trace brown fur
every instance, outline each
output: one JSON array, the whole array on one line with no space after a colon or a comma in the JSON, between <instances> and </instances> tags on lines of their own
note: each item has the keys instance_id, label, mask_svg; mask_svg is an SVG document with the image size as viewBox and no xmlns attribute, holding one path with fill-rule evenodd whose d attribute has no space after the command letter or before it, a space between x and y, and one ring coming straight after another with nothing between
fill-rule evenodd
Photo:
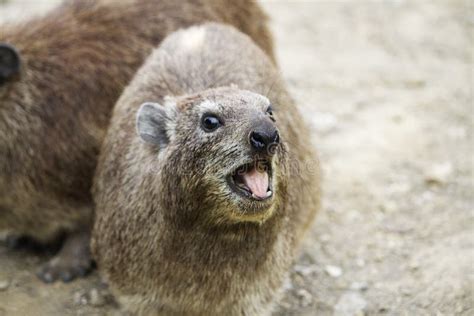
<instances>
[{"instance_id":1,"label":"brown fur","mask_svg":"<svg viewBox=\"0 0 474 316\"><path fill-rule=\"evenodd\" d=\"M140 314L178 315L264 315L270 313L299 244L319 206L319 166L312 148L308 129L288 93L277 71L265 54L246 36L232 28L216 24L210 24L174 33L167 38L141 68L118 102L102 149L95 180L94 193L97 209L92 246L99 268L127 308ZM251 203L242 203L241 199L231 194L223 178L249 157L249 147L246 138L253 122L263 122L268 100L260 95L268 97L275 109L276 124L282 139L272 163L274 170L274 198L260 209ZM167 129L169 142L164 149L143 142L137 134L134 124L138 109L143 102L160 102L170 114ZM203 133L198 120L210 102L226 123L218 133ZM201 39L199 31L206 35Z\"/></svg>"},{"instance_id":2,"label":"brown fur","mask_svg":"<svg viewBox=\"0 0 474 316\"><path fill-rule=\"evenodd\" d=\"M233 24L249 35L273 58L272 41L266 26L266 17L257 5L250 0L229 1L223 0L159 0L95 1L80 0L66 3L46 16L34 19L21 25L9 25L0 27L0 41L12 44L19 52L22 62L20 77L0 85L0 230L9 230L19 234L26 234L42 241L49 241L63 231L71 232L90 225L92 214L92 201L90 190L98 153L109 119L112 107L123 89L152 48L162 40L164 36L177 29L206 21L217 21Z\"/></svg>"}]
</instances>

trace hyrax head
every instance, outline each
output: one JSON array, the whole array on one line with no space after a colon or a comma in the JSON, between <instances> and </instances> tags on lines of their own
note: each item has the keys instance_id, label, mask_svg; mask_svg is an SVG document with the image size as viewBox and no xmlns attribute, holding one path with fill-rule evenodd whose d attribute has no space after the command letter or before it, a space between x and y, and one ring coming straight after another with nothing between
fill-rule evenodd
<instances>
[{"instance_id":1,"label":"hyrax head","mask_svg":"<svg viewBox=\"0 0 474 316\"><path fill-rule=\"evenodd\" d=\"M161 157L160 169L161 184L159 190L171 200L179 201L180 205L170 204L167 208L185 208L184 212L194 212L193 217L204 217L207 221L231 223L248 222L262 223L272 215L278 203L279 184L282 176L281 167L285 153L270 101L261 95L232 87L207 90L201 93L166 102L162 105L155 103L144 103L137 114L137 131L142 140L158 149L155 153Z\"/></svg>"}]
</instances>

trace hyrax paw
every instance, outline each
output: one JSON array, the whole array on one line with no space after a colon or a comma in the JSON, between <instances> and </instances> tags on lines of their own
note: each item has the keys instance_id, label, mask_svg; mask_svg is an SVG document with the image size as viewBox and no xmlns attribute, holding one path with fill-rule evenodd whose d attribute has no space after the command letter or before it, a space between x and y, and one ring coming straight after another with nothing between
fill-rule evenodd
<instances>
[{"instance_id":1,"label":"hyrax paw","mask_svg":"<svg viewBox=\"0 0 474 316\"><path fill-rule=\"evenodd\" d=\"M37 273L37 276L43 281L47 283L51 283L61 279L64 282L69 282L73 280L78 277L84 277L91 271L92 267L92 263L89 258L85 259L71 258L64 258L60 256L54 258L42 266Z\"/></svg>"}]
</instances>

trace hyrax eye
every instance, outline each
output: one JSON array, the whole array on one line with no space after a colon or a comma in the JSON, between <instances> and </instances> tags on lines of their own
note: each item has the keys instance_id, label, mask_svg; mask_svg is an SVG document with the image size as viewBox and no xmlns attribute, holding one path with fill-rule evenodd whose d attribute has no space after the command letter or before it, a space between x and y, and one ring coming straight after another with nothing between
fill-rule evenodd
<instances>
[{"instance_id":1,"label":"hyrax eye","mask_svg":"<svg viewBox=\"0 0 474 316\"><path fill-rule=\"evenodd\" d=\"M267 108L266 112L270 117L274 122L275 120L273 116L273 108L271 105Z\"/></svg>"},{"instance_id":2,"label":"hyrax eye","mask_svg":"<svg viewBox=\"0 0 474 316\"><path fill-rule=\"evenodd\" d=\"M201 125L203 129L207 132L212 132L214 131L222 125L219 119L219 118L212 114L204 114L201 120Z\"/></svg>"}]
</instances>

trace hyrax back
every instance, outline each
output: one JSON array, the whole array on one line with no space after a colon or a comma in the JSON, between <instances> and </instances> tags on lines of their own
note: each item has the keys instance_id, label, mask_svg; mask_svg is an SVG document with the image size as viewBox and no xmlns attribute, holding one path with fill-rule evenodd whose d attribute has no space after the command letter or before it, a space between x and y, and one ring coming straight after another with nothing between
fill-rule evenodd
<instances>
[{"instance_id":1,"label":"hyrax back","mask_svg":"<svg viewBox=\"0 0 474 316\"><path fill-rule=\"evenodd\" d=\"M155 50L138 72L117 103L101 152L93 191L97 209L92 246L99 268L125 307L140 314L178 315L264 315L270 313L301 239L319 207L319 178L317 161L311 145L308 129L269 58L245 35L230 27L217 24L208 24L173 33Z\"/></svg>"},{"instance_id":2,"label":"hyrax back","mask_svg":"<svg viewBox=\"0 0 474 316\"><path fill-rule=\"evenodd\" d=\"M70 234L88 229L92 218L92 200L90 189L99 149L114 105L122 90L154 46L167 34L177 29L206 21L218 21L234 25L252 37L269 55L273 56L271 39L265 23L266 18L256 3L249 0L230 1L218 0L153 0L97 1L79 0L69 1L47 15L19 25L8 25L0 27L0 41L9 44L0 44L0 229L28 235L45 242L53 239L63 231ZM69 263L57 259L54 267L48 265L41 275L49 282L59 277L67 280L80 272L68 269ZM83 248L82 256L87 256L87 247ZM88 240L81 234L76 240Z\"/></svg>"}]
</instances>

